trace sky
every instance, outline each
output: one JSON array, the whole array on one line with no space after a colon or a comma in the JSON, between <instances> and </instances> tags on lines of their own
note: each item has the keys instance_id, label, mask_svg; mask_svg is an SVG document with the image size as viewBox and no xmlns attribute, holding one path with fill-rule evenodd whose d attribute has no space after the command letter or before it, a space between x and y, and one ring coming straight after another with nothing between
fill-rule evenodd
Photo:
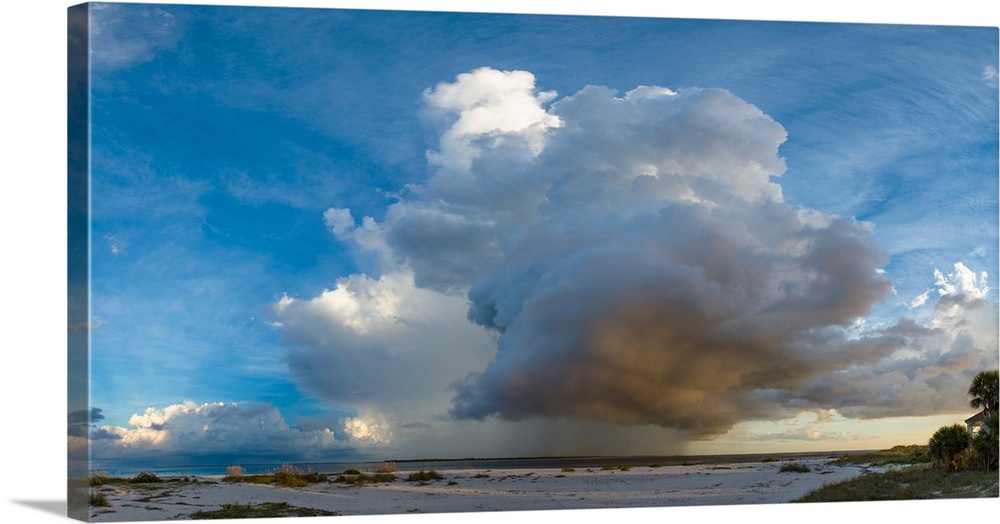
<instances>
[{"instance_id":1,"label":"sky","mask_svg":"<svg viewBox=\"0 0 1000 524\"><path fill-rule=\"evenodd\" d=\"M878 448L926 441L936 428L970 416L966 389L977 371L997 368L997 32L996 28L338 10L281 9L94 3L91 14L91 201L90 418L72 412L70 432L101 465L174 465L431 457L741 453Z\"/></svg>"}]
</instances>

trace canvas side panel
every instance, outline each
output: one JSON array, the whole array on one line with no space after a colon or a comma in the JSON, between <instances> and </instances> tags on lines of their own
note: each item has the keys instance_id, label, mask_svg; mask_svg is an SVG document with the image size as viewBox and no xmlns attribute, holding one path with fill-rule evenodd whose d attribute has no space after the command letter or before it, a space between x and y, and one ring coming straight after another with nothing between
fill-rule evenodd
<instances>
[{"instance_id":1,"label":"canvas side panel","mask_svg":"<svg viewBox=\"0 0 1000 524\"><path fill-rule=\"evenodd\" d=\"M81 520L89 520L89 488L88 484L89 456L88 435L90 424L89 389L89 326L90 322L89 299L89 237L90 215L89 192L89 161L90 151L89 128L89 94L90 90L89 69L89 4L68 7L68 57L67 98L68 107L67 192L67 222L68 238L67 263L68 309L67 313L68 399L68 478L67 511L69 517Z\"/></svg>"}]
</instances>

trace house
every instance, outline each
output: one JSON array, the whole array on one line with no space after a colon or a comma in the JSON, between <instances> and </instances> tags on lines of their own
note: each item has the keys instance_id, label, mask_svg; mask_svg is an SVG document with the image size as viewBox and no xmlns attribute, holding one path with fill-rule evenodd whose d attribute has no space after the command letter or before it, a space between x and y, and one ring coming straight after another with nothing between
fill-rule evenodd
<instances>
[{"instance_id":1,"label":"house","mask_svg":"<svg viewBox=\"0 0 1000 524\"><path fill-rule=\"evenodd\" d=\"M975 434L981 428L984 423L986 419L986 409L970 417L965 420L966 425L969 432Z\"/></svg>"}]
</instances>

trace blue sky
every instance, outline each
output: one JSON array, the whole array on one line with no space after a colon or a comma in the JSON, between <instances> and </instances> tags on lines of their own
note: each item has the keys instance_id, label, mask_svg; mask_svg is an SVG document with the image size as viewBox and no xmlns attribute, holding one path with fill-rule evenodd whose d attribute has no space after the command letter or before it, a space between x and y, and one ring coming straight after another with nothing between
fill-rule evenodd
<instances>
[{"instance_id":1,"label":"blue sky","mask_svg":"<svg viewBox=\"0 0 1000 524\"><path fill-rule=\"evenodd\" d=\"M940 424L965 414L967 382L980 368L997 365L997 34L994 28L825 24L97 4L92 14L92 406L102 410L90 438L101 461L157 463L526 454L722 452L867 448L922 441Z\"/></svg>"}]
</instances>

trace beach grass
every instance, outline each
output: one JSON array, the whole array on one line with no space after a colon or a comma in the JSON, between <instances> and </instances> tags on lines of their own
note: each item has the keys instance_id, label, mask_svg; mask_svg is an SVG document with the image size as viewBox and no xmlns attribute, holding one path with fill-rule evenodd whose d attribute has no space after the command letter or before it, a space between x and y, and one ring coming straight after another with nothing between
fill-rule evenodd
<instances>
[{"instance_id":1,"label":"beach grass","mask_svg":"<svg viewBox=\"0 0 1000 524\"><path fill-rule=\"evenodd\" d=\"M321 516L339 516L337 512L292 506L282 502L270 502L259 504L223 504L220 509L208 511L202 510L191 514L189 518L198 520L209 519L227 519L260 518Z\"/></svg>"},{"instance_id":2,"label":"beach grass","mask_svg":"<svg viewBox=\"0 0 1000 524\"><path fill-rule=\"evenodd\" d=\"M841 482L825 485L794 502L878 501L889 500L939 499L998 497L998 477L995 471L963 471L951 472L923 464L919 464L878 473L868 473Z\"/></svg>"},{"instance_id":3,"label":"beach grass","mask_svg":"<svg viewBox=\"0 0 1000 524\"><path fill-rule=\"evenodd\" d=\"M89 496L89 505L93 507L106 507L111 506L105 494L101 493L91 493Z\"/></svg>"}]
</instances>

